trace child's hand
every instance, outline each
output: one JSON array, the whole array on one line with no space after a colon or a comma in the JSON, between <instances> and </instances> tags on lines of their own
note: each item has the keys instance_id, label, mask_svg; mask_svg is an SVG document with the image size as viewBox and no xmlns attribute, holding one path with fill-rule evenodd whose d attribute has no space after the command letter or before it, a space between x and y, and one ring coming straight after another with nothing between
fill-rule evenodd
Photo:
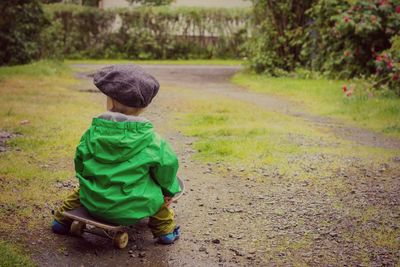
<instances>
[{"instance_id":1,"label":"child's hand","mask_svg":"<svg viewBox=\"0 0 400 267\"><path fill-rule=\"evenodd\" d=\"M164 196L164 201L165 205L169 207L173 200L173 198L172 197Z\"/></svg>"}]
</instances>

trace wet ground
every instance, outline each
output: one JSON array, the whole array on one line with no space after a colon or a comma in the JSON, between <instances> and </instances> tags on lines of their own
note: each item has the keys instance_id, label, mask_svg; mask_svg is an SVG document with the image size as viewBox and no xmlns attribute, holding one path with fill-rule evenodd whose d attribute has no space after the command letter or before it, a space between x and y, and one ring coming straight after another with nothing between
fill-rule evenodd
<instances>
[{"instance_id":1,"label":"wet ground","mask_svg":"<svg viewBox=\"0 0 400 267\"><path fill-rule=\"evenodd\" d=\"M31 233L29 247L36 262L41 266L262 266L297 266L301 265L322 266L392 266L399 265L400 253L400 141L362 129L356 128L334 120L309 114L299 105L274 96L254 93L229 83L229 77L238 71L239 67L147 65L146 69L158 78L162 86L185 88L209 97L211 102L215 94L243 101L271 111L287 114L332 134L340 140L350 141L358 145L395 150L398 155L385 162L378 162L343 156L339 161L324 153L308 154L301 157L288 158L288 162L304 165L303 172L310 176L309 180L296 179L296 175L288 176L278 169L273 169L268 166L261 168L238 168L217 163L201 163L193 159L194 150L192 146L194 140L181 134L169 121L175 104L185 100L175 90L160 91L153 105L145 114L165 138L169 140L177 151L181 165L179 174L185 181L187 191L175 206L176 218L182 229L182 238L172 246L161 246L154 243L145 221L130 229L130 243L125 250L114 249L110 240L87 234L82 238L54 235L45 227L37 233ZM96 92L87 74L102 65L74 65L82 82L75 89L84 93ZM68 185L60 185L60 190L71 190ZM305 145L310 140L296 140Z\"/></svg>"}]
</instances>

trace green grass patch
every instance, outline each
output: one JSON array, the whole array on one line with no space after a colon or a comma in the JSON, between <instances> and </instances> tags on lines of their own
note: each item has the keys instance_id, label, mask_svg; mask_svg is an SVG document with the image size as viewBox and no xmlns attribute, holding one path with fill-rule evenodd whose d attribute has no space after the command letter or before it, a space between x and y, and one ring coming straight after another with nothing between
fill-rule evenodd
<instances>
[{"instance_id":1,"label":"green grass patch","mask_svg":"<svg viewBox=\"0 0 400 267\"><path fill-rule=\"evenodd\" d=\"M0 266L3 267L31 267L36 266L29 257L25 255L25 254L22 250L11 244L0 240Z\"/></svg>"},{"instance_id":2,"label":"green grass patch","mask_svg":"<svg viewBox=\"0 0 400 267\"><path fill-rule=\"evenodd\" d=\"M257 111L252 111L247 105L238 102L220 99L214 103L210 103L210 101L197 99L196 103L191 103L192 111L185 115L183 120L184 132L191 136L200 138L194 147L200 152L199 156L205 160L234 162L240 163L255 161L264 162L271 162L281 158L278 154L294 152L298 149L292 145L276 147L273 139L279 138L279 121L284 121L281 115ZM272 127L268 127L268 121L277 123Z\"/></svg>"},{"instance_id":3,"label":"green grass patch","mask_svg":"<svg viewBox=\"0 0 400 267\"><path fill-rule=\"evenodd\" d=\"M400 137L400 98L393 96L372 95L365 92L362 82L354 82L355 89L354 93L351 97L347 97L342 91L342 86L351 84L351 82L322 79L301 79L286 77L276 78L242 72L234 76L232 80L234 83L245 87L256 92L265 93L286 97L293 101L303 104L311 113L327 116L336 117L341 119L372 130L389 134L395 136Z\"/></svg>"},{"instance_id":4,"label":"green grass patch","mask_svg":"<svg viewBox=\"0 0 400 267\"><path fill-rule=\"evenodd\" d=\"M113 59L105 59L101 60L91 59L81 59L77 60L65 60L65 63L70 64L129 64L127 63L141 64L158 65L156 64L167 65L221 65L236 66L240 65L244 62L240 60L221 59L201 60L203 59L183 60L135 60Z\"/></svg>"},{"instance_id":5,"label":"green grass patch","mask_svg":"<svg viewBox=\"0 0 400 267\"><path fill-rule=\"evenodd\" d=\"M45 60L43 61L39 61L31 64L6 67L0 67L0 81L17 75L32 76L36 77L61 75L64 74L70 74L70 68L66 65L56 61L49 61Z\"/></svg>"},{"instance_id":6,"label":"green grass patch","mask_svg":"<svg viewBox=\"0 0 400 267\"><path fill-rule=\"evenodd\" d=\"M181 95L186 99L181 101L180 108L178 126L186 135L198 138L193 147L199 152L195 157L207 162L223 162L240 166L275 166L287 174L302 171L302 163L310 164L306 156L325 153L339 159L354 156L366 158L373 157L387 158L393 155L394 151L361 146L345 140L339 140L330 132L324 131L302 121L295 117L273 112L268 112L256 106L238 101L215 96L211 99L194 91L188 92L182 91ZM327 168L332 167L332 163L328 163ZM294 158L293 162L289 163L290 158ZM305 174L305 178L311 175ZM341 145L337 146L339 141Z\"/></svg>"},{"instance_id":7,"label":"green grass patch","mask_svg":"<svg viewBox=\"0 0 400 267\"><path fill-rule=\"evenodd\" d=\"M2 191L0 198L0 228L12 232L24 225L24 229L33 227L40 222L42 216L38 217L37 213L50 216L50 209L48 205L60 200L64 194L68 193L68 189L62 190L55 187L57 181L74 180L73 160L75 149L81 135L89 125L93 116L101 112L104 106L105 97L100 94L82 93L75 89L77 82L72 76L68 66L58 62L40 62L23 66L0 68L0 73L5 77L0 83L0 130L16 134L14 138L7 140L7 151L0 153L0 187ZM46 218L49 222L52 218Z\"/></svg>"}]
</instances>

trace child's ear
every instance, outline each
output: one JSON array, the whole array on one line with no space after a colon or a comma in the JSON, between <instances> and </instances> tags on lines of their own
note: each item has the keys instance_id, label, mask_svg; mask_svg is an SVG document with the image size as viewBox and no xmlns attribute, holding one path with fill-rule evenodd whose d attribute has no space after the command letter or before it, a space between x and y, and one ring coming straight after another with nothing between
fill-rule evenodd
<instances>
[{"instance_id":1,"label":"child's ear","mask_svg":"<svg viewBox=\"0 0 400 267\"><path fill-rule=\"evenodd\" d=\"M108 111L112 111L112 110L114 107L113 99L111 99L111 98L107 96L106 107Z\"/></svg>"}]
</instances>

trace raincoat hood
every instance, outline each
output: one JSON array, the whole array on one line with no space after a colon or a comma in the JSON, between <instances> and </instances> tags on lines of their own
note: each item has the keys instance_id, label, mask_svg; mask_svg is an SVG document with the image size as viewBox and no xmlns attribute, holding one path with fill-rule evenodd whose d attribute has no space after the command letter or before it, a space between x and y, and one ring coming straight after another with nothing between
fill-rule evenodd
<instances>
[{"instance_id":1,"label":"raincoat hood","mask_svg":"<svg viewBox=\"0 0 400 267\"><path fill-rule=\"evenodd\" d=\"M92 154L93 158L102 163L116 163L123 162L133 157L149 145L152 141L153 127L151 123L141 117L127 116L122 114L109 112L101 115L100 117L93 119L92 126L89 130L89 137L86 141L89 152Z\"/></svg>"}]
</instances>

